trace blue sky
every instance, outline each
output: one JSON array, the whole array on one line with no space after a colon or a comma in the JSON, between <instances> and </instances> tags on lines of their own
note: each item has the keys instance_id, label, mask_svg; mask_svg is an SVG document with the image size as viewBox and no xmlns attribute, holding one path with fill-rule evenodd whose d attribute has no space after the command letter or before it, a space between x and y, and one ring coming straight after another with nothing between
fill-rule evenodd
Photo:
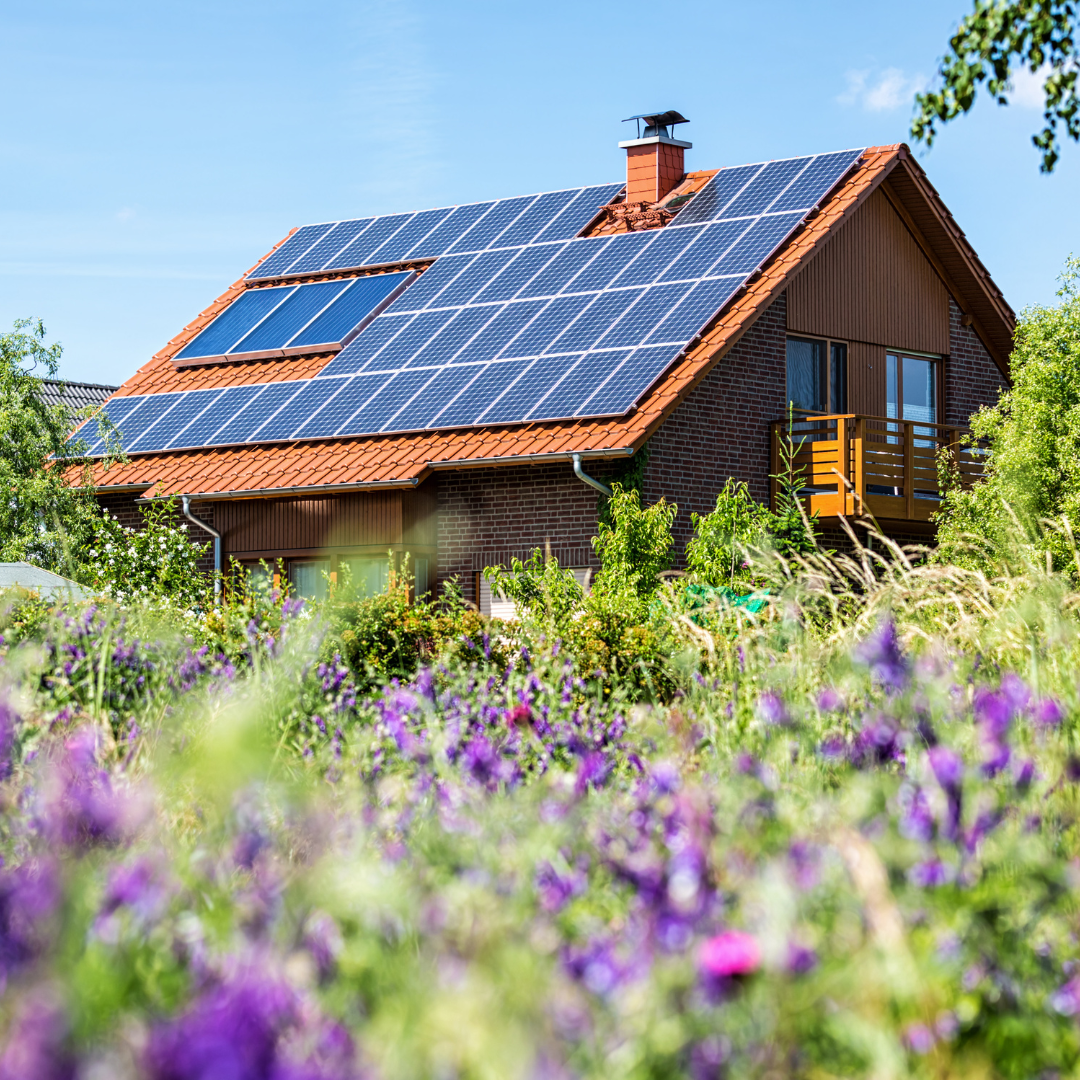
<instances>
[{"instance_id":1,"label":"blue sky","mask_svg":"<svg viewBox=\"0 0 1080 1080\"><path fill-rule=\"evenodd\" d=\"M755 4L686 0L676 7L633 0L547 0L542 4L465 0L324 0L319 5L247 0L129 2L39 0L0 6L5 61L0 71L0 328L23 316L41 317L65 351L60 373L69 379L122 382L295 224L472 201L618 179L624 174L621 117L652 109L677 108L693 120L680 134L694 143L687 165L698 169L906 139L913 91L926 82L969 0L878 5L851 2ZM1080 248L1080 151L1070 143L1054 176L1042 176L1029 138L1041 116L1028 79L1007 110L988 104L947 128L922 164L1013 306L1052 301L1064 257Z\"/></svg>"}]
</instances>

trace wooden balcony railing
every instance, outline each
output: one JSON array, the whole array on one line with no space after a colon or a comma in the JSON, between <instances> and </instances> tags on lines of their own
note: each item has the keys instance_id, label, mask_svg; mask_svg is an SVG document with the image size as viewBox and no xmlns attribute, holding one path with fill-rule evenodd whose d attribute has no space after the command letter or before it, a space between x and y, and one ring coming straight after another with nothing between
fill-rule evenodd
<instances>
[{"instance_id":1,"label":"wooden balcony railing","mask_svg":"<svg viewBox=\"0 0 1080 1080\"><path fill-rule=\"evenodd\" d=\"M928 522L942 498L938 469L938 454L946 448L962 486L969 487L983 476L983 453L976 447L962 445L962 437L970 432L963 427L851 414L797 415L792 419L771 422L772 474L781 472L780 440L792 438L794 468L804 468L802 492L808 512L818 511L822 517L872 515L880 521ZM775 506L776 484L773 480L773 500Z\"/></svg>"}]
</instances>

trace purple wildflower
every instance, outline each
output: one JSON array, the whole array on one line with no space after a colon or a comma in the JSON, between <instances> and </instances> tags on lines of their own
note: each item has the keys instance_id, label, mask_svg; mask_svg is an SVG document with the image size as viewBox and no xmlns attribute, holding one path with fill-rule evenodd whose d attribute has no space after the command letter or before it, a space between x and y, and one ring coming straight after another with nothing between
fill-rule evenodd
<instances>
[{"instance_id":1,"label":"purple wildflower","mask_svg":"<svg viewBox=\"0 0 1080 1080\"><path fill-rule=\"evenodd\" d=\"M1050 996L1049 1001L1052 1008L1061 1015L1074 1016L1080 1013L1080 977L1074 977L1060 987Z\"/></svg>"},{"instance_id":2,"label":"purple wildflower","mask_svg":"<svg viewBox=\"0 0 1080 1080\"><path fill-rule=\"evenodd\" d=\"M809 973L818 964L818 958L814 949L794 942L789 943L786 965L788 971L795 975L803 975Z\"/></svg>"},{"instance_id":3,"label":"purple wildflower","mask_svg":"<svg viewBox=\"0 0 1080 1080\"><path fill-rule=\"evenodd\" d=\"M899 823L899 830L902 835L910 839L925 842L933 838L934 821L925 792L918 788L906 788L901 790L901 802L902 812Z\"/></svg>"},{"instance_id":4,"label":"purple wildflower","mask_svg":"<svg viewBox=\"0 0 1080 1080\"><path fill-rule=\"evenodd\" d=\"M834 689L830 687L825 687L819 693L817 699L817 706L820 711L825 712L832 712L839 711L843 706L843 700L838 692Z\"/></svg>"},{"instance_id":5,"label":"purple wildflower","mask_svg":"<svg viewBox=\"0 0 1080 1080\"><path fill-rule=\"evenodd\" d=\"M928 751L928 759L934 774L942 788L947 792L959 792L963 779L964 767L962 758L954 751L944 746L935 746Z\"/></svg>"},{"instance_id":6,"label":"purple wildflower","mask_svg":"<svg viewBox=\"0 0 1080 1080\"><path fill-rule=\"evenodd\" d=\"M1058 701L1051 697L1045 697L1037 700L1033 709L1034 718L1037 722L1046 726L1058 726L1064 718L1064 710Z\"/></svg>"},{"instance_id":7,"label":"purple wildflower","mask_svg":"<svg viewBox=\"0 0 1080 1080\"><path fill-rule=\"evenodd\" d=\"M952 874L950 868L936 858L918 863L911 868L908 875L910 882L920 888L935 888L946 884L951 880Z\"/></svg>"},{"instance_id":8,"label":"purple wildflower","mask_svg":"<svg viewBox=\"0 0 1080 1080\"><path fill-rule=\"evenodd\" d=\"M912 1023L907 1026L904 1032L904 1041L913 1053L923 1055L930 1053L936 1042L935 1033L926 1025L919 1023Z\"/></svg>"},{"instance_id":9,"label":"purple wildflower","mask_svg":"<svg viewBox=\"0 0 1080 1080\"><path fill-rule=\"evenodd\" d=\"M42 997L32 997L22 1005L10 1030L0 1058L0 1080L72 1080L76 1075L76 1063L68 1044L69 1026L63 1013L58 1006Z\"/></svg>"},{"instance_id":10,"label":"purple wildflower","mask_svg":"<svg viewBox=\"0 0 1080 1080\"><path fill-rule=\"evenodd\" d=\"M757 701L756 712L759 718L768 724L782 726L790 723L790 718L787 712L783 701L779 694L770 690L762 694Z\"/></svg>"},{"instance_id":11,"label":"purple wildflower","mask_svg":"<svg viewBox=\"0 0 1080 1080\"><path fill-rule=\"evenodd\" d=\"M580 871L571 870L565 874L560 874L549 861L544 861L537 868L535 882L542 909L550 913L558 912L568 903L571 898L584 892L586 882L585 875Z\"/></svg>"},{"instance_id":12,"label":"purple wildflower","mask_svg":"<svg viewBox=\"0 0 1080 1080\"><path fill-rule=\"evenodd\" d=\"M890 691L901 691L907 684L909 676L908 665L900 649L894 621L890 618L884 618L871 634L854 648L852 655L856 661L869 667L872 677Z\"/></svg>"}]
</instances>

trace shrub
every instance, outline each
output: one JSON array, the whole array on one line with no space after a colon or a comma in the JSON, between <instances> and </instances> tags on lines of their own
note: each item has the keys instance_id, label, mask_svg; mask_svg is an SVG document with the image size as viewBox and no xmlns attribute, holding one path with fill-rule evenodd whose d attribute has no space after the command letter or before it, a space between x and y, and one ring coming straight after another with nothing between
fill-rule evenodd
<instances>
[{"instance_id":1,"label":"shrub","mask_svg":"<svg viewBox=\"0 0 1080 1080\"><path fill-rule=\"evenodd\" d=\"M954 485L943 501L938 518L938 558L941 562L990 569L1004 565L1043 564L1048 552L1055 569L1076 572L1072 538L1080 525L1080 350L1080 259L1070 257L1060 278L1059 305L1048 307L1034 306L1025 310L1018 321L1010 367L1013 386L1004 392L995 406L982 409L971 421L975 439L988 447L986 478L967 491Z\"/></svg>"}]
</instances>

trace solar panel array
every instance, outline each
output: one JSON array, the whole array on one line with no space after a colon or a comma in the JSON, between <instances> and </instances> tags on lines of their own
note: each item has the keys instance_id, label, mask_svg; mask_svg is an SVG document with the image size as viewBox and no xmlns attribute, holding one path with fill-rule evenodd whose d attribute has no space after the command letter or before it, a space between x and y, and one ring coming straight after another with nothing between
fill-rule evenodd
<instances>
[{"instance_id":1,"label":"solar panel array","mask_svg":"<svg viewBox=\"0 0 1080 1080\"><path fill-rule=\"evenodd\" d=\"M314 379L112 400L106 407L129 452L391 433L547 420L621 415L635 405L660 375L860 157L859 150L721 170L664 229L588 238L573 237L619 185L300 229L250 275L259 278L436 256L434 264L371 322Z\"/></svg>"}]
</instances>

